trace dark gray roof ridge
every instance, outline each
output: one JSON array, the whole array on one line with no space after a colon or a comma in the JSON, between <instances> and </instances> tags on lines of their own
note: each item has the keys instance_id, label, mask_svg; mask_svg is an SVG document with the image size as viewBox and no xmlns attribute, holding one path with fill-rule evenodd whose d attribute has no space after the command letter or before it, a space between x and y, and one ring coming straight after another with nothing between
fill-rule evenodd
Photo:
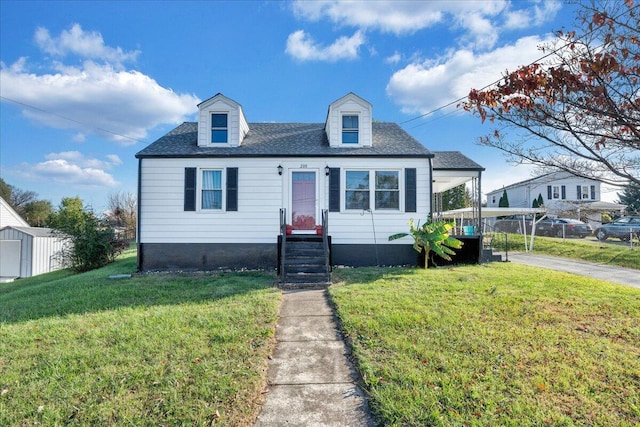
<instances>
[{"instance_id":1,"label":"dark gray roof ridge","mask_svg":"<svg viewBox=\"0 0 640 427\"><path fill-rule=\"evenodd\" d=\"M184 122L136 154L136 158L149 158L153 157L170 158L199 157L349 157L415 157L430 158L434 155L424 146L395 123L387 122L374 122L372 126L373 140L373 147L330 147L325 132L325 123L249 123L249 132L239 147L197 147L197 122Z\"/></svg>"}]
</instances>

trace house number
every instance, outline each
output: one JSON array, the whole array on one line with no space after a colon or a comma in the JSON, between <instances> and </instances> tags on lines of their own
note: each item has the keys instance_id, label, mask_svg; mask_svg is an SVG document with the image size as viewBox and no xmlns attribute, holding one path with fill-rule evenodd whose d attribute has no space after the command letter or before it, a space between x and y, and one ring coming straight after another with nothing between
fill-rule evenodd
<instances>
[{"instance_id":1,"label":"house number","mask_svg":"<svg viewBox=\"0 0 640 427\"><path fill-rule=\"evenodd\" d=\"M301 169L305 169L307 168L307 164L301 164L300 167Z\"/></svg>"}]
</instances>

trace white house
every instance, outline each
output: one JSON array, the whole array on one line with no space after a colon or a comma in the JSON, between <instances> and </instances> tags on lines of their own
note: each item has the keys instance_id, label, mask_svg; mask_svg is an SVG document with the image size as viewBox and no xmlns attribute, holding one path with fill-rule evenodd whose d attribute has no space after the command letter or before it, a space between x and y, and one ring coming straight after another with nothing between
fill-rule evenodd
<instances>
[{"instance_id":1,"label":"white house","mask_svg":"<svg viewBox=\"0 0 640 427\"><path fill-rule=\"evenodd\" d=\"M590 179L583 178L564 172L554 172L509 185L487 193L487 207L498 207L500 199L506 190L510 208L532 208L535 200L541 197L549 215L553 216L568 210L575 210L575 206L588 203L599 202L601 197L600 182Z\"/></svg>"},{"instance_id":2,"label":"white house","mask_svg":"<svg viewBox=\"0 0 640 427\"><path fill-rule=\"evenodd\" d=\"M0 228L8 226L29 227L29 224L11 207L7 201L0 197Z\"/></svg>"},{"instance_id":3,"label":"white house","mask_svg":"<svg viewBox=\"0 0 640 427\"><path fill-rule=\"evenodd\" d=\"M29 277L57 270L63 268L57 255L65 245L65 240L54 234L50 228L29 227L28 223L22 219L8 203L0 197L0 281L8 281L21 277Z\"/></svg>"},{"instance_id":4,"label":"white house","mask_svg":"<svg viewBox=\"0 0 640 427\"><path fill-rule=\"evenodd\" d=\"M424 220L431 212L434 154L394 123L373 121L371 104L352 92L329 105L325 123L248 123L241 105L220 93L200 103L198 123L185 122L135 155L139 159L138 266L140 270L172 269L259 268L275 268L283 244L291 237L317 234L327 236L331 264L352 265L400 264L415 263L416 257L410 238L389 242L387 236L407 230L410 218ZM448 152L442 154L445 165ZM483 168L472 162L479 172Z\"/></svg>"}]
</instances>

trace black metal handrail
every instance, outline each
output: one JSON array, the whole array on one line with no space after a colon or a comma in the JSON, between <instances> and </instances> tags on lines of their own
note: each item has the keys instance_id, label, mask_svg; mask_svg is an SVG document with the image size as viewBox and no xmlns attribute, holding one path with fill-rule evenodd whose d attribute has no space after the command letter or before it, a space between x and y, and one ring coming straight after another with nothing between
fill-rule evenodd
<instances>
[{"instance_id":1,"label":"black metal handrail","mask_svg":"<svg viewBox=\"0 0 640 427\"><path fill-rule=\"evenodd\" d=\"M280 233L281 237L280 260L280 264L279 268L280 272L280 282L283 283L285 276L285 267L286 245L286 230L287 232L286 223L286 209L281 207L280 212Z\"/></svg>"},{"instance_id":2,"label":"black metal handrail","mask_svg":"<svg viewBox=\"0 0 640 427\"><path fill-rule=\"evenodd\" d=\"M322 229L322 237L325 259L325 268L326 274L330 272L329 252L328 233L328 210L324 209L321 213Z\"/></svg>"}]
</instances>

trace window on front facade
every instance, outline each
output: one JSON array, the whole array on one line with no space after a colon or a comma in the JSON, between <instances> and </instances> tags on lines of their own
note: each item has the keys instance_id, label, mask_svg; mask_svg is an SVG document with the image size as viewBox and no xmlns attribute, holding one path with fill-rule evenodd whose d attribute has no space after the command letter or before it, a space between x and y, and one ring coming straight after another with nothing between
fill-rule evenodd
<instances>
[{"instance_id":1,"label":"window on front facade","mask_svg":"<svg viewBox=\"0 0 640 427\"><path fill-rule=\"evenodd\" d=\"M372 209L371 200L374 200L374 210L400 210L400 188L399 171L371 170L373 171L346 171L345 200L345 209L350 210L361 210Z\"/></svg>"},{"instance_id":2,"label":"window on front facade","mask_svg":"<svg viewBox=\"0 0 640 427\"><path fill-rule=\"evenodd\" d=\"M201 202L202 209L213 210L222 210L222 170L203 170L202 173Z\"/></svg>"},{"instance_id":3,"label":"window on front facade","mask_svg":"<svg viewBox=\"0 0 640 427\"><path fill-rule=\"evenodd\" d=\"M553 185L552 190L553 199L559 199L560 197L560 187L558 186L554 186Z\"/></svg>"},{"instance_id":4,"label":"window on front facade","mask_svg":"<svg viewBox=\"0 0 640 427\"><path fill-rule=\"evenodd\" d=\"M589 186L583 185L585 186L581 186L581 194L579 198L582 199L589 199L590 197Z\"/></svg>"},{"instance_id":5,"label":"window on front facade","mask_svg":"<svg viewBox=\"0 0 640 427\"><path fill-rule=\"evenodd\" d=\"M358 135L359 133L359 124L357 115L343 115L342 118L342 143L347 144L357 144L359 139Z\"/></svg>"},{"instance_id":6,"label":"window on front facade","mask_svg":"<svg viewBox=\"0 0 640 427\"><path fill-rule=\"evenodd\" d=\"M346 183L345 206L346 209L352 209L365 210L370 208L370 194L369 171L346 171Z\"/></svg>"},{"instance_id":7,"label":"window on front facade","mask_svg":"<svg viewBox=\"0 0 640 427\"><path fill-rule=\"evenodd\" d=\"M399 171L375 171L375 209L388 209L399 210Z\"/></svg>"},{"instance_id":8,"label":"window on front facade","mask_svg":"<svg viewBox=\"0 0 640 427\"><path fill-rule=\"evenodd\" d=\"M223 113L212 113L211 116L211 143L228 143L228 118L227 114Z\"/></svg>"}]
</instances>

